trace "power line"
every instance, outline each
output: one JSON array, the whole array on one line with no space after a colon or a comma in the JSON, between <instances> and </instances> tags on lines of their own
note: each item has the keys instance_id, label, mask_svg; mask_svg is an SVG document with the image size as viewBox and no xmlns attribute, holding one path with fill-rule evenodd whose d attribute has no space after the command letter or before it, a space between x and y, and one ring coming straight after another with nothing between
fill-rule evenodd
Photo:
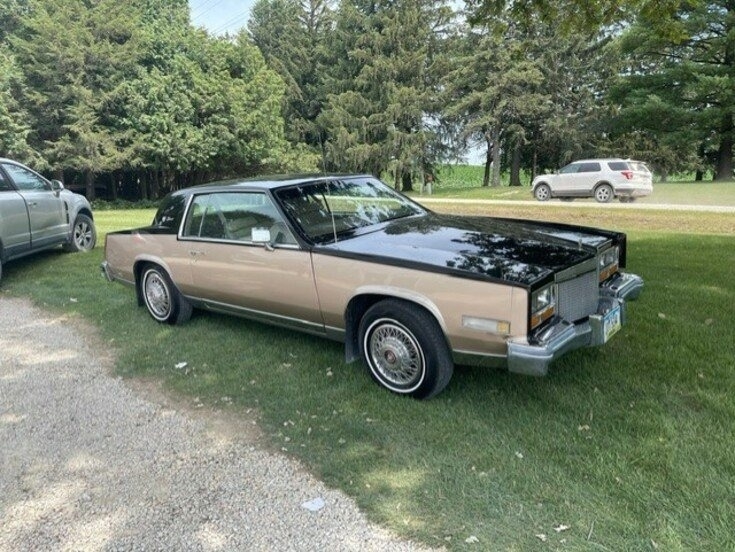
<instances>
[{"instance_id":1,"label":"power line","mask_svg":"<svg viewBox=\"0 0 735 552\"><path fill-rule=\"evenodd\" d=\"M196 16L193 15L199 10L200 10L213 2L218 1L216 0L204 0L204 1L195 6L191 6L190 13L192 14L192 18Z\"/></svg>"},{"instance_id":2,"label":"power line","mask_svg":"<svg viewBox=\"0 0 735 552\"><path fill-rule=\"evenodd\" d=\"M202 11L201 11L197 14L196 15L192 14L192 20L195 18L199 18L205 14L211 11L218 6L224 2L226 0L214 0L214 3ZM201 7L200 8L204 6L204 4L199 6ZM210 2L213 0L207 0Z\"/></svg>"},{"instance_id":3,"label":"power line","mask_svg":"<svg viewBox=\"0 0 735 552\"><path fill-rule=\"evenodd\" d=\"M215 35L222 33L224 31L229 30L229 28L238 23L244 23L249 18L250 14L250 9L232 18L222 25L210 32Z\"/></svg>"}]
</instances>

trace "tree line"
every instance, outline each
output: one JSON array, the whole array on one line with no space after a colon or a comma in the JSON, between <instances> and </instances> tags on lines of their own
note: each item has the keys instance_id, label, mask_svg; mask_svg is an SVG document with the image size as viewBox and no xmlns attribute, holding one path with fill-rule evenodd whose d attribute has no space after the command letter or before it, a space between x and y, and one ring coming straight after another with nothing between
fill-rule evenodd
<instances>
[{"instance_id":1,"label":"tree line","mask_svg":"<svg viewBox=\"0 0 735 552\"><path fill-rule=\"evenodd\" d=\"M501 171L509 173L511 185L521 185L524 178L586 156L622 156L646 160L659 176L685 171L729 181L733 176L733 117L735 113L735 3L730 0L659 3L652 0L469 0L464 7L446 0L257 0L247 27L235 35L213 36L191 25L187 0L6 0L0 7L0 156L12 157L85 188L88 197L156 198L167 191L213 179L277 172L366 172L384 176L404 191L434 174L438 165L462 158L471 149L485 152L485 185L499 185Z\"/></svg>"}]
</instances>

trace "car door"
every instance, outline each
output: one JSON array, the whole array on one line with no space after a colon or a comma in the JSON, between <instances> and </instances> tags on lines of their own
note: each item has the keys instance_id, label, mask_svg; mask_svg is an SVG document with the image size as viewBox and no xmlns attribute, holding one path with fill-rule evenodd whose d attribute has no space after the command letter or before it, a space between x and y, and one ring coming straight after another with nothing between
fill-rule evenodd
<instances>
[{"instance_id":1,"label":"car door","mask_svg":"<svg viewBox=\"0 0 735 552\"><path fill-rule=\"evenodd\" d=\"M571 180L571 194L575 196L591 196L594 188L601 178L602 173L601 164L598 162L585 162L579 163L579 167Z\"/></svg>"},{"instance_id":2,"label":"car door","mask_svg":"<svg viewBox=\"0 0 735 552\"><path fill-rule=\"evenodd\" d=\"M192 198L180 238L189 244L191 275L191 288L182 291L216 310L222 310L304 330L323 332L323 324L313 276L310 252L300 248L270 198L263 192L220 192L198 194Z\"/></svg>"},{"instance_id":3,"label":"car door","mask_svg":"<svg viewBox=\"0 0 735 552\"><path fill-rule=\"evenodd\" d=\"M5 173L13 183L17 191L24 199L27 207L30 226L30 234L31 248L35 249L64 242L68 239L70 228L67 213L67 208L58 191L53 190L51 183L36 173L22 166L12 163L3 163L2 167Z\"/></svg>"},{"instance_id":4,"label":"car door","mask_svg":"<svg viewBox=\"0 0 735 552\"><path fill-rule=\"evenodd\" d=\"M0 242L4 255L8 258L19 256L30 249L30 228L28 212L25 201L21 195L15 190L9 179L0 167Z\"/></svg>"},{"instance_id":5,"label":"car door","mask_svg":"<svg viewBox=\"0 0 735 552\"><path fill-rule=\"evenodd\" d=\"M557 175L555 175L552 181L552 191L555 196L566 196L573 195L575 188L575 184L576 174L579 168L579 164L575 163L568 164L559 170Z\"/></svg>"}]
</instances>

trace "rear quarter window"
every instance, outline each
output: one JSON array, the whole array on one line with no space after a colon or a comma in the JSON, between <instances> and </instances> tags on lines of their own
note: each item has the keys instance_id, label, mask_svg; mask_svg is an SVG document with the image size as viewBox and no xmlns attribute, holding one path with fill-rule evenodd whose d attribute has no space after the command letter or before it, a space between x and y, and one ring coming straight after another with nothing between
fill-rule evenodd
<instances>
[{"instance_id":1,"label":"rear quarter window","mask_svg":"<svg viewBox=\"0 0 735 552\"><path fill-rule=\"evenodd\" d=\"M628 170L629 168L628 163L626 162L609 162L608 165L611 170L615 171L619 171Z\"/></svg>"},{"instance_id":2,"label":"rear quarter window","mask_svg":"<svg viewBox=\"0 0 735 552\"><path fill-rule=\"evenodd\" d=\"M182 221L186 198L182 195L177 196L170 196L164 199L162 204L155 216L153 222L153 226L167 228L177 231Z\"/></svg>"}]
</instances>

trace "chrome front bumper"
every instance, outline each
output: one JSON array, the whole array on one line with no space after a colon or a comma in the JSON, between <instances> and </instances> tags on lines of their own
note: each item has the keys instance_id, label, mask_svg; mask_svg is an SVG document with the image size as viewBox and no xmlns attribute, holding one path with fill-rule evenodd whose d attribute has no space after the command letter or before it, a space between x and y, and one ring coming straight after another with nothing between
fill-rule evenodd
<instances>
[{"instance_id":1,"label":"chrome front bumper","mask_svg":"<svg viewBox=\"0 0 735 552\"><path fill-rule=\"evenodd\" d=\"M626 300L638 298L643 288L643 280L638 275L622 273L601 286L601 294L598 304L597 314L592 315L586 320L577 324L558 318L549 326L535 336L532 343L525 339L509 339L507 361L509 371L526 375L545 376L552 362L571 350L583 347L600 345L606 342L604 331L604 315L619 306L621 326L626 324Z\"/></svg>"}]
</instances>

